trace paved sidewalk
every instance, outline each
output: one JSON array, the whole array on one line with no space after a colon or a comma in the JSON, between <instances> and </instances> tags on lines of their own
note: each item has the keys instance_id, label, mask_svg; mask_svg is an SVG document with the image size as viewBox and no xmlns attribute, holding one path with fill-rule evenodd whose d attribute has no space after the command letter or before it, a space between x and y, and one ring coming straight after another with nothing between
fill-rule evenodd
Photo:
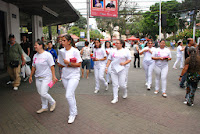
<instances>
[{"instance_id":1,"label":"paved sidewalk","mask_svg":"<svg viewBox=\"0 0 200 134\"><path fill-rule=\"evenodd\" d=\"M167 88L168 98L163 98L160 93L154 96L153 89L150 91L146 91L144 78L145 78L143 69L135 69L131 66L129 73L128 90L128 99L122 99L122 91L119 92L119 102L115 104L111 104L112 96L112 85L109 85L109 90L105 91L103 86L98 94L94 94L94 76L93 72L90 73L89 80L85 79L81 79L78 87L76 91L76 96L78 111L78 115L74 123L70 125L67 124L68 116L68 105L65 96L65 90L63 87L62 82L58 82L49 92L57 102L57 106L55 111L38 114L35 111L41 108L40 96L38 94L36 90L35 83L29 84L23 81L18 91L13 91L11 87L5 84L8 78L0 79L0 134L200 134L200 93L198 89L195 98L194 106L190 107L183 104L185 93L184 89L179 88L178 79L181 69L173 70L172 66L175 61L175 52L172 52L173 60L169 62L169 70ZM153 80L153 86L154 88L154 78Z\"/></svg>"}]
</instances>

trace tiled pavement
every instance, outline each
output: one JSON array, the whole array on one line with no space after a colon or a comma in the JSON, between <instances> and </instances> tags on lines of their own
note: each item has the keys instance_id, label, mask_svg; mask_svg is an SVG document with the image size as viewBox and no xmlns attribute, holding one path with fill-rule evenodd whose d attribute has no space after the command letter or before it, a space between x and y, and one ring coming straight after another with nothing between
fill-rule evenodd
<instances>
[{"instance_id":1,"label":"tiled pavement","mask_svg":"<svg viewBox=\"0 0 200 134\"><path fill-rule=\"evenodd\" d=\"M128 89L129 91L127 99L121 99L122 92L120 91L120 96L118 104L111 104L112 96L112 86L110 85L109 91L105 91L103 86L98 94L93 94L94 86L94 76L92 71L89 80L85 79L81 79L78 87L76 91L76 97L78 109L78 115L74 123L70 125L67 124L68 114L68 105L65 96L65 91L60 81L50 90L50 94L57 100L57 106L54 112L48 112L40 114L36 114L35 111L41 107L40 103L40 98L37 92L36 93L35 83L31 84L23 81L18 91L11 90L11 86L4 85L9 78L0 79L0 134L199 134L200 132L200 94L198 89L195 98L195 104L193 107L189 107L183 104L185 92L185 90L178 87L178 77L181 71L180 69L174 70L172 68L175 58L172 59L169 64L169 69L167 89L168 96L166 99L161 96L161 93L157 95L153 95L153 90L147 91L144 85L144 69L133 69L131 65L129 73ZM173 57L175 57L175 53L173 52Z\"/></svg>"}]
</instances>

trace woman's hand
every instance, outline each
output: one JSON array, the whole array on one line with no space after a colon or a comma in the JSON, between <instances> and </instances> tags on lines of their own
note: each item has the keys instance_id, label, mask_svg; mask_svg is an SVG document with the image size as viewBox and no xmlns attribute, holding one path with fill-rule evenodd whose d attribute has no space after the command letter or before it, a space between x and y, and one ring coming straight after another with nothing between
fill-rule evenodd
<instances>
[{"instance_id":1,"label":"woman's hand","mask_svg":"<svg viewBox=\"0 0 200 134\"><path fill-rule=\"evenodd\" d=\"M29 80L30 85L32 82L32 77L30 75Z\"/></svg>"},{"instance_id":2,"label":"woman's hand","mask_svg":"<svg viewBox=\"0 0 200 134\"><path fill-rule=\"evenodd\" d=\"M55 75L54 77L53 75L52 79L55 84L58 80Z\"/></svg>"},{"instance_id":3,"label":"woman's hand","mask_svg":"<svg viewBox=\"0 0 200 134\"><path fill-rule=\"evenodd\" d=\"M122 62L123 63L120 63L121 66L125 66L126 64Z\"/></svg>"},{"instance_id":4,"label":"woman's hand","mask_svg":"<svg viewBox=\"0 0 200 134\"><path fill-rule=\"evenodd\" d=\"M106 75L108 73L108 69L106 67L105 71Z\"/></svg>"},{"instance_id":5,"label":"woman's hand","mask_svg":"<svg viewBox=\"0 0 200 134\"><path fill-rule=\"evenodd\" d=\"M70 64L69 63L69 61L64 59L63 60L66 65Z\"/></svg>"},{"instance_id":6,"label":"woman's hand","mask_svg":"<svg viewBox=\"0 0 200 134\"><path fill-rule=\"evenodd\" d=\"M160 57L160 60L164 60L164 58L162 57Z\"/></svg>"},{"instance_id":7,"label":"woman's hand","mask_svg":"<svg viewBox=\"0 0 200 134\"><path fill-rule=\"evenodd\" d=\"M182 79L182 77L179 77L179 81L183 80Z\"/></svg>"}]
</instances>

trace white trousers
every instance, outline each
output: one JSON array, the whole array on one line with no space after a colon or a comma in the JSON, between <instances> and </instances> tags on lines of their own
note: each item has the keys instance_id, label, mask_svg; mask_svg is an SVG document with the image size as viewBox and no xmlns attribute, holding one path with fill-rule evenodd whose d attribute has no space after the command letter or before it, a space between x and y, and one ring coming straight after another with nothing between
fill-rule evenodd
<instances>
[{"instance_id":1,"label":"white trousers","mask_svg":"<svg viewBox=\"0 0 200 134\"><path fill-rule=\"evenodd\" d=\"M111 64L108 68L108 71L106 75L106 80L108 84L110 82L111 70Z\"/></svg>"},{"instance_id":2,"label":"white trousers","mask_svg":"<svg viewBox=\"0 0 200 134\"><path fill-rule=\"evenodd\" d=\"M167 92L166 91L167 79L168 69L168 65L167 65L163 67L162 68L155 65L155 72L156 76L155 81L155 90L158 90L159 92L159 88L160 80L161 78L162 92L163 93Z\"/></svg>"},{"instance_id":3,"label":"white trousers","mask_svg":"<svg viewBox=\"0 0 200 134\"><path fill-rule=\"evenodd\" d=\"M78 85L79 81L78 79L66 79L62 78L62 82L64 86L64 87L66 90L66 95L65 95L69 105L69 115L71 116L75 116L79 113L77 113L77 109L75 95L75 91Z\"/></svg>"},{"instance_id":4,"label":"white trousers","mask_svg":"<svg viewBox=\"0 0 200 134\"><path fill-rule=\"evenodd\" d=\"M125 83L126 75L126 69L123 70L118 73L116 73L113 69L111 72L111 76L113 88L113 99L117 99L118 97L118 89L119 91L118 86L125 91L124 92L124 93L127 92L126 81Z\"/></svg>"},{"instance_id":5,"label":"white trousers","mask_svg":"<svg viewBox=\"0 0 200 134\"><path fill-rule=\"evenodd\" d=\"M126 66L125 68L126 74L125 83L127 89L128 85L127 87L128 80L128 74L130 66Z\"/></svg>"},{"instance_id":6,"label":"white trousers","mask_svg":"<svg viewBox=\"0 0 200 134\"><path fill-rule=\"evenodd\" d=\"M145 73L146 83L147 83L149 87L151 87L152 81L152 73L154 69L155 63L156 62L151 62L143 61L143 67L145 71Z\"/></svg>"},{"instance_id":7,"label":"white trousers","mask_svg":"<svg viewBox=\"0 0 200 134\"><path fill-rule=\"evenodd\" d=\"M183 68L183 56L181 57L177 57L177 58L173 66L173 68L176 68L176 64L180 61L180 68Z\"/></svg>"},{"instance_id":8,"label":"white trousers","mask_svg":"<svg viewBox=\"0 0 200 134\"><path fill-rule=\"evenodd\" d=\"M42 104L42 108L45 109L49 108L48 107L48 103L49 101L50 105L52 105L56 102L55 101L51 96L52 95L48 94L49 87L48 84L52 79L53 78L49 77L47 78L41 78L43 79L36 78L36 84L37 90L41 97Z\"/></svg>"},{"instance_id":9,"label":"white trousers","mask_svg":"<svg viewBox=\"0 0 200 134\"><path fill-rule=\"evenodd\" d=\"M104 85L105 86L109 85L108 84L104 78L105 68L106 67L103 66L99 67L94 67L95 83L96 81L95 86L95 90L99 90L100 88L100 80Z\"/></svg>"}]
</instances>

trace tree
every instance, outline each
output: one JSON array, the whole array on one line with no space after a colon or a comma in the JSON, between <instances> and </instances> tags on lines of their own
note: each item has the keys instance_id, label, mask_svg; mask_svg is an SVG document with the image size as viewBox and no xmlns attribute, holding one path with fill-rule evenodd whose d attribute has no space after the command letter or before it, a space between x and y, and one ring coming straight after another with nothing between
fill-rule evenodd
<instances>
[{"instance_id":1,"label":"tree","mask_svg":"<svg viewBox=\"0 0 200 134\"><path fill-rule=\"evenodd\" d=\"M76 26L80 28L85 29L87 24L87 21L85 17L80 16L79 20L74 23L74 26Z\"/></svg>"}]
</instances>

